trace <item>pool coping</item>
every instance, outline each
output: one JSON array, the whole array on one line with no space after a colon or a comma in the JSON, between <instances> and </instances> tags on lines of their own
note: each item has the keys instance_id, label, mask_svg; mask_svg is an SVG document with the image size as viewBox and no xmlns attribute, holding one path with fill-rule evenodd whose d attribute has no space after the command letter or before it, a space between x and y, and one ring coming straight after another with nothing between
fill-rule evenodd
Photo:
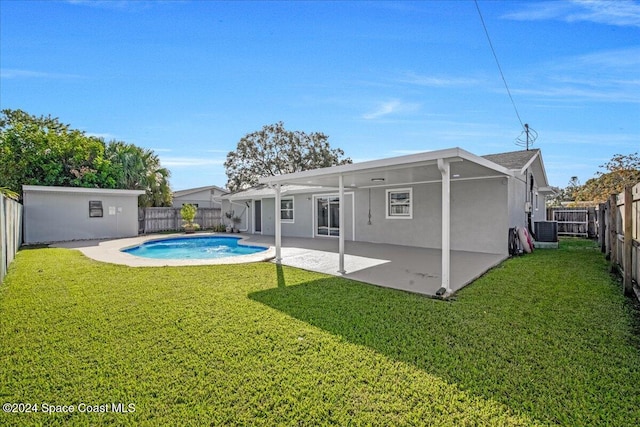
<instances>
[{"instance_id":1,"label":"pool coping","mask_svg":"<svg viewBox=\"0 0 640 427\"><path fill-rule=\"evenodd\" d=\"M255 242L244 242L250 237L242 234L230 235L226 233L204 233L192 234L178 233L140 236L129 238L107 240L99 241L67 242L49 245L53 247L75 249L81 251L85 256L98 261L135 267L191 266L202 265L213 265L236 264L268 261L275 258L275 247ZM140 257L123 252L121 250L139 245L146 242L174 238L186 238L209 237L213 236L239 238L239 243L254 246L265 247L266 251L253 254L242 255L212 259L157 259Z\"/></svg>"}]
</instances>

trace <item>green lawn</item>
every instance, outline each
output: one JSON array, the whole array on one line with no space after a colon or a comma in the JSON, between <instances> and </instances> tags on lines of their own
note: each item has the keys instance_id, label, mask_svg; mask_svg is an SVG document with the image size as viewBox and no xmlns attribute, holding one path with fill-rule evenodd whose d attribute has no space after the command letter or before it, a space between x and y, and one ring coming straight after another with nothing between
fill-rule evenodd
<instances>
[{"instance_id":1,"label":"green lawn","mask_svg":"<svg viewBox=\"0 0 640 427\"><path fill-rule=\"evenodd\" d=\"M532 255L507 261L446 302L267 263L204 267L131 268L94 262L69 249L37 249L20 251L0 289L0 402L55 405L75 405L74 413L0 413L0 425L394 425L495 425L640 426L640 315L609 274L606 263L591 241L566 240L560 250L537 251ZM79 405L122 404L133 413L79 413Z\"/></svg>"}]
</instances>

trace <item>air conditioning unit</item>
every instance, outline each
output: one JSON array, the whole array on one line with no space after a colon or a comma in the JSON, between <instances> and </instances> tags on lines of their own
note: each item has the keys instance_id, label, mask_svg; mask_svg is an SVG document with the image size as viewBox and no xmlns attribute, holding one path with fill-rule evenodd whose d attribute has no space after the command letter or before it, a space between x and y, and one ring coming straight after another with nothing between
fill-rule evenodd
<instances>
[{"instance_id":1,"label":"air conditioning unit","mask_svg":"<svg viewBox=\"0 0 640 427\"><path fill-rule=\"evenodd\" d=\"M536 240L540 242L558 242L558 226L556 221L541 221L539 222L535 222L534 225Z\"/></svg>"}]
</instances>

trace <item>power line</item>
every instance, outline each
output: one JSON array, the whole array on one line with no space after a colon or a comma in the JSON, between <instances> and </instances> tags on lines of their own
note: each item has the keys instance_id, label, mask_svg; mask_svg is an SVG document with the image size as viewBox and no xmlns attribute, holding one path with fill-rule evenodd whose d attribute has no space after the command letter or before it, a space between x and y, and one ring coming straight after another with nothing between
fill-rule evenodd
<instances>
[{"instance_id":1,"label":"power line","mask_svg":"<svg viewBox=\"0 0 640 427\"><path fill-rule=\"evenodd\" d=\"M514 100L511 93L499 61L490 37L477 0L474 0L481 22L492 52L501 76L505 87L512 104L517 117L520 124L522 128L526 128L525 124L523 124Z\"/></svg>"}]
</instances>

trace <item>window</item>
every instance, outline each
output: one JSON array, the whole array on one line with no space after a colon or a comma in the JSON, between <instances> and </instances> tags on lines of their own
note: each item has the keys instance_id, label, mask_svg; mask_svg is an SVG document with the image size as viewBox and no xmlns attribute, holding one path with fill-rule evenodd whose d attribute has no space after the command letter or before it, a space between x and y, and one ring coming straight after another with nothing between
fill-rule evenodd
<instances>
[{"instance_id":1,"label":"window","mask_svg":"<svg viewBox=\"0 0 640 427\"><path fill-rule=\"evenodd\" d=\"M102 201L89 201L89 217L92 218L103 217L103 210Z\"/></svg>"},{"instance_id":2,"label":"window","mask_svg":"<svg viewBox=\"0 0 640 427\"><path fill-rule=\"evenodd\" d=\"M412 191L411 187L406 189L402 189L386 190L386 218L397 218L412 219Z\"/></svg>"},{"instance_id":3,"label":"window","mask_svg":"<svg viewBox=\"0 0 640 427\"><path fill-rule=\"evenodd\" d=\"M188 204L192 205L197 208L199 207L199 204L197 203L182 203L182 207L183 207Z\"/></svg>"},{"instance_id":4,"label":"window","mask_svg":"<svg viewBox=\"0 0 640 427\"><path fill-rule=\"evenodd\" d=\"M293 199L281 199L281 221L285 223L294 223L294 203Z\"/></svg>"}]
</instances>

